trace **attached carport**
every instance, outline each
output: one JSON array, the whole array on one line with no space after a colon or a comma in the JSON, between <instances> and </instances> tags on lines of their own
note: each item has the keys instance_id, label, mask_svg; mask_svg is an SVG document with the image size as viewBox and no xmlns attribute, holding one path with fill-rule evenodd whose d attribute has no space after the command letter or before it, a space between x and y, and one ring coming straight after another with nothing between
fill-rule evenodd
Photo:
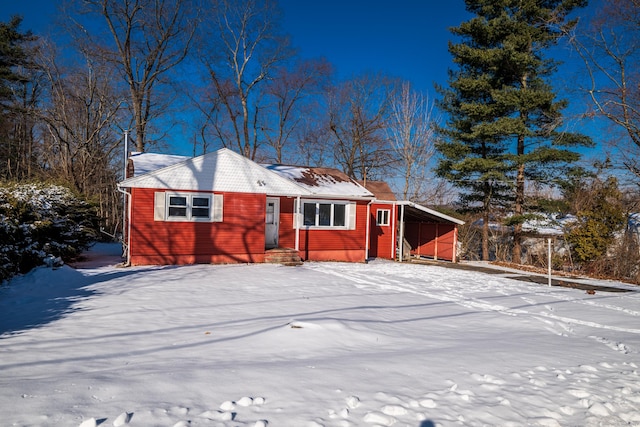
<instances>
[{"instance_id":1,"label":"attached carport","mask_svg":"<svg viewBox=\"0 0 640 427\"><path fill-rule=\"evenodd\" d=\"M398 220L398 234L403 244L398 246L397 260L404 261L412 258L430 258L436 260L444 260L456 262L456 252L458 233L458 226L464 224L463 221L409 201L396 201Z\"/></svg>"}]
</instances>

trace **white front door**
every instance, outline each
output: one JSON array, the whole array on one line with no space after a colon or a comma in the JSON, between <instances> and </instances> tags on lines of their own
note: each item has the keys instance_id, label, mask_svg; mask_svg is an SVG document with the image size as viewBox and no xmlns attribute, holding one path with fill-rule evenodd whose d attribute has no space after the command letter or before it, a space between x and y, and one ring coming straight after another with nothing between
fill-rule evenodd
<instances>
[{"instance_id":1,"label":"white front door","mask_svg":"<svg viewBox=\"0 0 640 427\"><path fill-rule=\"evenodd\" d=\"M279 198L268 198L266 200L265 231L265 245L267 249L275 248L278 246L279 206Z\"/></svg>"}]
</instances>

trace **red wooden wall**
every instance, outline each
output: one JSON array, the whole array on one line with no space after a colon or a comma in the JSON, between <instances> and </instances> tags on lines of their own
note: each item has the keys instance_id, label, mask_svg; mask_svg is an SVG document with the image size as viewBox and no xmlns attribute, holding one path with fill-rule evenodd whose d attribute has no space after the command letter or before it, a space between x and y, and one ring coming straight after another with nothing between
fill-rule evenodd
<instances>
[{"instance_id":1,"label":"red wooden wall","mask_svg":"<svg viewBox=\"0 0 640 427\"><path fill-rule=\"evenodd\" d=\"M299 253L302 260L365 262L367 208L367 201L357 202L356 213L356 230L342 230L330 229L324 230L300 228ZM284 247L295 248L295 229L293 221L294 198L281 197L280 209L279 246Z\"/></svg>"},{"instance_id":2,"label":"red wooden wall","mask_svg":"<svg viewBox=\"0 0 640 427\"><path fill-rule=\"evenodd\" d=\"M194 222L154 221L154 192L163 190L132 188L132 196L130 249L130 261L132 265L209 263L262 262L264 258L265 244L265 214L266 196L258 194L234 193L223 193L223 222Z\"/></svg>"},{"instance_id":3,"label":"red wooden wall","mask_svg":"<svg viewBox=\"0 0 640 427\"><path fill-rule=\"evenodd\" d=\"M405 225L405 237L411 246L411 254L413 255L429 257L444 260L453 261L455 250L456 227L454 224L438 223L412 222L407 222Z\"/></svg>"},{"instance_id":4,"label":"red wooden wall","mask_svg":"<svg viewBox=\"0 0 640 427\"><path fill-rule=\"evenodd\" d=\"M377 257L387 259L394 259L395 255L395 246L396 234L394 231L397 221L394 212L396 210L395 206L387 204L377 204L375 203L371 205L370 214L370 243L369 256L373 258ZM389 226L377 226L377 213L378 209L389 210Z\"/></svg>"}]
</instances>

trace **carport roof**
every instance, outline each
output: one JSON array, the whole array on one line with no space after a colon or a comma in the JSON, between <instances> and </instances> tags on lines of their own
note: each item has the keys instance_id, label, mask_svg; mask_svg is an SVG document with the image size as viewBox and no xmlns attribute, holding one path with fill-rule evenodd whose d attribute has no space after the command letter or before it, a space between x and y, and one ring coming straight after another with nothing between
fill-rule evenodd
<instances>
[{"instance_id":1,"label":"carport roof","mask_svg":"<svg viewBox=\"0 0 640 427\"><path fill-rule=\"evenodd\" d=\"M434 210L409 201L399 201L395 203L399 206L404 206L405 210L404 217L405 221L409 220L435 222L445 222L459 225L463 225L464 221L455 218Z\"/></svg>"}]
</instances>

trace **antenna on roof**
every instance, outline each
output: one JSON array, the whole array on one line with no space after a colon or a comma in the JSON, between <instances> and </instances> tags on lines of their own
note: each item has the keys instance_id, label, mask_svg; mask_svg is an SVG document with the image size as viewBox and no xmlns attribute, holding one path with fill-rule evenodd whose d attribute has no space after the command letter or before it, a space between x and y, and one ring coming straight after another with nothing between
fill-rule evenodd
<instances>
[{"instance_id":1,"label":"antenna on roof","mask_svg":"<svg viewBox=\"0 0 640 427\"><path fill-rule=\"evenodd\" d=\"M128 153L129 149L128 144L129 146L128 135L129 132L126 128L124 131L124 164L123 175L123 179L127 179L127 171L128 159L129 155Z\"/></svg>"}]
</instances>

